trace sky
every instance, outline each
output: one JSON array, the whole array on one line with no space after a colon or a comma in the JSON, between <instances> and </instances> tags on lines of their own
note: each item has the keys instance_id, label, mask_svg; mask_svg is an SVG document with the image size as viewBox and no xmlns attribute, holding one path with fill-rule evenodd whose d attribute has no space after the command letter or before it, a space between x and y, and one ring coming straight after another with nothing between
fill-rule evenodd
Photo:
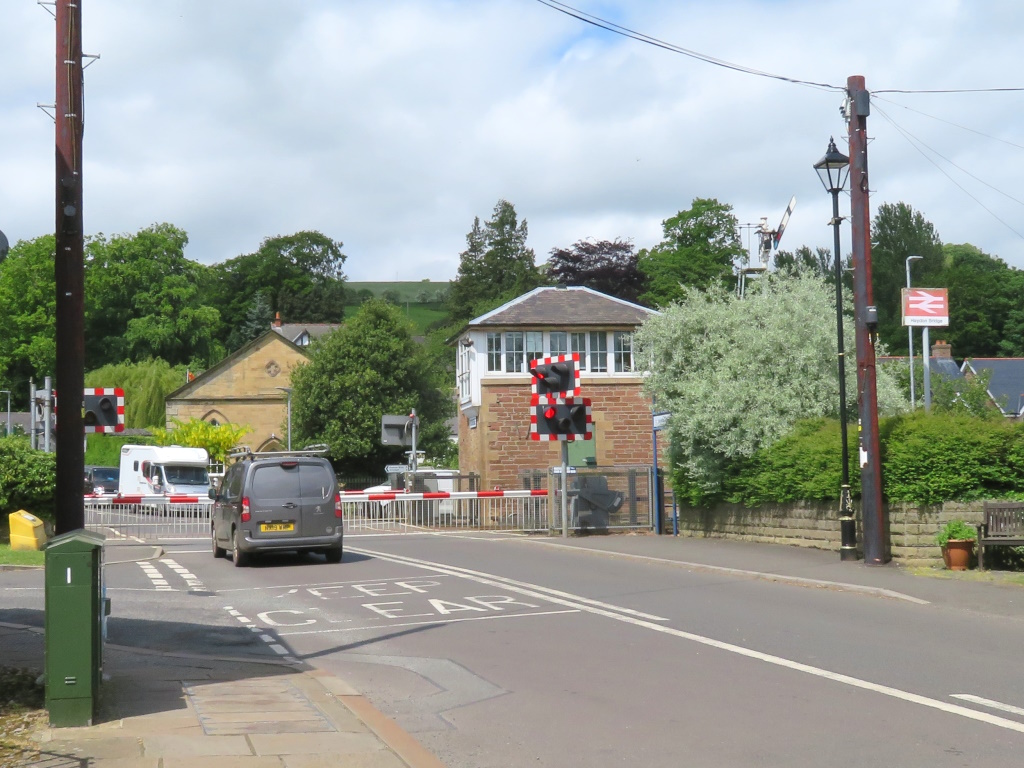
<instances>
[{"instance_id":1,"label":"sky","mask_svg":"<svg viewBox=\"0 0 1024 768\"><path fill-rule=\"evenodd\" d=\"M679 47L745 68L832 87L816 87L736 71L607 32L531 0L82 0L83 51L100 56L85 69L84 214L86 236L125 234L165 221L188 232L187 258L210 265L256 250L266 237L313 229L343 243L349 281L453 280L475 216L486 221L501 198L510 201L527 224L537 262L581 239L630 239L639 250L661 241L661 223L702 196L733 206L744 243L757 250L753 230L763 216L776 227L792 196L798 200L780 247L832 247L831 200L811 166L824 155L831 135L848 155L841 105L848 76L863 75L873 100L868 125L871 217L882 203L906 202L932 222L944 243L969 243L1024 270L1024 92L899 93L885 92L1024 88L1024 4L1016 0L864 0L854 3L823 0L571 0L576 8ZM55 23L35 0L1 0L0 13L0 227L12 244L54 231L54 129L51 117L36 105L54 103ZM843 253L850 251L849 225L841 233Z\"/></svg>"}]
</instances>

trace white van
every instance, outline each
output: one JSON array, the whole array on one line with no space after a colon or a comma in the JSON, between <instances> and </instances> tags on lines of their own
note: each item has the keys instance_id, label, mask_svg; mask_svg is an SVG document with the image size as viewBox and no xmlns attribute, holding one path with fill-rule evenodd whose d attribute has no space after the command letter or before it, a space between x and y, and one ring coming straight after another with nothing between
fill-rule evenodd
<instances>
[{"instance_id":1,"label":"white van","mask_svg":"<svg viewBox=\"0 0 1024 768\"><path fill-rule=\"evenodd\" d=\"M208 473L209 457L206 449L177 446L124 445L121 449L119 486L118 491L120 495L166 496L197 496L200 503L209 503L210 478Z\"/></svg>"}]
</instances>

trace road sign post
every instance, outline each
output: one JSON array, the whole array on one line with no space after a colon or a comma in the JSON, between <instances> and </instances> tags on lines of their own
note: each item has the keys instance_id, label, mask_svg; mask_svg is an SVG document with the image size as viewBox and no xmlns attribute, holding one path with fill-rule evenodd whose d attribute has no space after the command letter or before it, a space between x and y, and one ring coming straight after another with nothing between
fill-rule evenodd
<instances>
[{"instance_id":1,"label":"road sign post","mask_svg":"<svg viewBox=\"0 0 1024 768\"><path fill-rule=\"evenodd\" d=\"M948 290L944 288L939 289L923 288L907 288L902 290L903 325L911 327L919 326L923 329L922 333L924 385L924 401L926 413L930 411L931 403L930 370L930 347L929 330L933 327L947 327L949 323Z\"/></svg>"}]
</instances>

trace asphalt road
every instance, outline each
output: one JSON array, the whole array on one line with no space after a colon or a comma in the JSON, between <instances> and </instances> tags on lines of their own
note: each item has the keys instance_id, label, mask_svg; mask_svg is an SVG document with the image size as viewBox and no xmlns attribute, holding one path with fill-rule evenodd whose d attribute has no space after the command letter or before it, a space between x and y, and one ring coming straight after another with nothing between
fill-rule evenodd
<instances>
[{"instance_id":1,"label":"asphalt road","mask_svg":"<svg viewBox=\"0 0 1024 768\"><path fill-rule=\"evenodd\" d=\"M161 561L107 566L107 591L113 602L108 639L121 644L232 655L275 655L304 661L348 680L452 768L585 765L590 766L1017 766L1024 757L1024 690L1019 649L1024 648L1024 622L1016 615L997 615L839 590L815 589L597 553L519 536L414 534L347 537L343 563L329 566L318 556L277 555L240 570L210 555L206 546L169 545ZM42 574L0 573L0 620L41 623Z\"/></svg>"}]
</instances>

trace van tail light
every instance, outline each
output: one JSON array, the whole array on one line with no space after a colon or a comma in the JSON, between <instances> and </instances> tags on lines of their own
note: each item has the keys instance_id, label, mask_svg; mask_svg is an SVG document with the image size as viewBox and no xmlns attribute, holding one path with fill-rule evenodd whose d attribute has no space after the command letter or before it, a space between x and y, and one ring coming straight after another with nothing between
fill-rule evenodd
<instances>
[{"instance_id":1,"label":"van tail light","mask_svg":"<svg viewBox=\"0 0 1024 768\"><path fill-rule=\"evenodd\" d=\"M242 497L241 516L241 520L244 524L251 520L250 507L250 502L248 497Z\"/></svg>"},{"instance_id":2,"label":"van tail light","mask_svg":"<svg viewBox=\"0 0 1024 768\"><path fill-rule=\"evenodd\" d=\"M340 493L336 493L334 499L334 513L336 518L341 519L342 517L342 511L341 498Z\"/></svg>"}]
</instances>

